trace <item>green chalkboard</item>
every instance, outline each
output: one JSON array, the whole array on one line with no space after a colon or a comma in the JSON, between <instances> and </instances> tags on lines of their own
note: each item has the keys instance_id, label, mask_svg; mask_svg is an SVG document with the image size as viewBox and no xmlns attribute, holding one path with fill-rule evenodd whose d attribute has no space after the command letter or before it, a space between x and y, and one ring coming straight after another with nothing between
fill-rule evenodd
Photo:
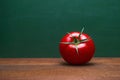
<instances>
[{"instance_id":1,"label":"green chalkboard","mask_svg":"<svg viewBox=\"0 0 120 80\"><path fill-rule=\"evenodd\" d=\"M60 57L59 51L58 47L60 39L66 34L66 32L76 31L80 31L84 25L85 30L84 32L90 35L93 39L95 43L96 47L96 49L95 56L100 57L120 57L120 5L120 0L1 0L0 11L0 33L1 37L0 42L0 57L52 57Z\"/></svg>"}]
</instances>

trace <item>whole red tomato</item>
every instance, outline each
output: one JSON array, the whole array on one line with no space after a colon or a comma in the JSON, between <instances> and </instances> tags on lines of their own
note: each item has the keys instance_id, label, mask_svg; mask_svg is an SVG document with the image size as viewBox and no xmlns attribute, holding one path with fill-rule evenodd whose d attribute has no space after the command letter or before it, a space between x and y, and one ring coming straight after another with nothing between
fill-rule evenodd
<instances>
[{"instance_id":1,"label":"whole red tomato","mask_svg":"<svg viewBox=\"0 0 120 80\"><path fill-rule=\"evenodd\" d=\"M81 32L71 32L65 35L61 40L60 45L59 43L59 48L61 55L65 61L69 63L70 64L84 64L88 62L94 55L95 50L95 46L93 41L91 37L88 35L84 33L83 34L84 27Z\"/></svg>"}]
</instances>

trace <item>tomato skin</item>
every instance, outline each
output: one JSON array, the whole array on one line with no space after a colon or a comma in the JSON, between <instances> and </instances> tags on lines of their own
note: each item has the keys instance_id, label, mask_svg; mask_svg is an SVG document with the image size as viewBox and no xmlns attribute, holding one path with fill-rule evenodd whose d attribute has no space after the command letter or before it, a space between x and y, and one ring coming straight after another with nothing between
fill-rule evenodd
<instances>
[{"instance_id":1,"label":"tomato skin","mask_svg":"<svg viewBox=\"0 0 120 80\"><path fill-rule=\"evenodd\" d=\"M94 55L95 50L95 46L93 41L91 37L88 35L84 33L82 33L80 37L78 37L80 33L81 32L70 32L70 34L67 34L62 38L60 42L73 42L73 37L72 39L71 35L78 39L79 40L88 39L89 37L89 40L85 42L80 42L82 43L77 44L78 50L78 54L75 48L76 45L74 44L66 44L60 43L59 45L59 49L60 53L64 60L70 64L84 64L90 61L91 59Z\"/></svg>"}]
</instances>

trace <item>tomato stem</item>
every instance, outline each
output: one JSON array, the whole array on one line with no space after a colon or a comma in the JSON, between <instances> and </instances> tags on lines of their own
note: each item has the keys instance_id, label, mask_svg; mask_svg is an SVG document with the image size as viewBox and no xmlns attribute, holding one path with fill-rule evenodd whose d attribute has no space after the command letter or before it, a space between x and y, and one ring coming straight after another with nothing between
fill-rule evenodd
<instances>
[{"instance_id":1,"label":"tomato stem","mask_svg":"<svg viewBox=\"0 0 120 80\"><path fill-rule=\"evenodd\" d=\"M77 54L79 53L78 50L78 46L76 44L75 47Z\"/></svg>"},{"instance_id":2,"label":"tomato stem","mask_svg":"<svg viewBox=\"0 0 120 80\"><path fill-rule=\"evenodd\" d=\"M71 33L67 32L67 34L68 34L73 38L74 38Z\"/></svg>"},{"instance_id":3,"label":"tomato stem","mask_svg":"<svg viewBox=\"0 0 120 80\"><path fill-rule=\"evenodd\" d=\"M83 27L78 37L79 39L82 34L84 30L84 27Z\"/></svg>"},{"instance_id":4,"label":"tomato stem","mask_svg":"<svg viewBox=\"0 0 120 80\"><path fill-rule=\"evenodd\" d=\"M74 43L78 43L78 39L74 37Z\"/></svg>"},{"instance_id":5,"label":"tomato stem","mask_svg":"<svg viewBox=\"0 0 120 80\"><path fill-rule=\"evenodd\" d=\"M81 40L81 42L86 42L90 40L92 38L89 37L86 39Z\"/></svg>"},{"instance_id":6,"label":"tomato stem","mask_svg":"<svg viewBox=\"0 0 120 80\"><path fill-rule=\"evenodd\" d=\"M73 43L76 45L80 44L80 40L74 37Z\"/></svg>"},{"instance_id":7,"label":"tomato stem","mask_svg":"<svg viewBox=\"0 0 120 80\"><path fill-rule=\"evenodd\" d=\"M66 44L75 44L72 42L61 42L59 43Z\"/></svg>"}]
</instances>

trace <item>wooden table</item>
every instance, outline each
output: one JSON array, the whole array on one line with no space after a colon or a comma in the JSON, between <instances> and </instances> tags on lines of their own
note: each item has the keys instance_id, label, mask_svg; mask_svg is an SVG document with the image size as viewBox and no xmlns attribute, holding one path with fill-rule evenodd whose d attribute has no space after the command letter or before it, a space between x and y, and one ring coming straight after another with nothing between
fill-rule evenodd
<instances>
[{"instance_id":1,"label":"wooden table","mask_svg":"<svg viewBox=\"0 0 120 80\"><path fill-rule=\"evenodd\" d=\"M85 65L81 65L75 66L67 64L60 58L0 58L0 80L120 80L120 58L93 58L89 63Z\"/></svg>"}]
</instances>

